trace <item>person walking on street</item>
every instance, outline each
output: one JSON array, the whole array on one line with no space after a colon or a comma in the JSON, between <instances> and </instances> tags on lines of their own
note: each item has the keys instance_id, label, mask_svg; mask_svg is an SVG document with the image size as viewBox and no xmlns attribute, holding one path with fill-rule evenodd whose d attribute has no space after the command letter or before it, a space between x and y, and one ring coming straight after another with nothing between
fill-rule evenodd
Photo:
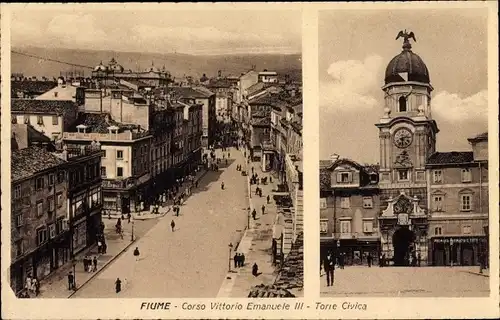
<instances>
[{"instance_id":1,"label":"person walking on street","mask_svg":"<svg viewBox=\"0 0 500 320\"><path fill-rule=\"evenodd\" d=\"M138 248L137 246L134 250L133 254L135 258L136 261L139 261L140 253Z\"/></svg>"},{"instance_id":2,"label":"person walking on street","mask_svg":"<svg viewBox=\"0 0 500 320\"><path fill-rule=\"evenodd\" d=\"M238 264L239 260L238 253L235 253L234 257L233 258L234 262L234 266L235 270L239 265Z\"/></svg>"},{"instance_id":3,"label":"person walking on street","mask_svg":"<svg viewBox=\"0 0 500 320\"><path fill-rule=\"evenodd\" d=\"M327 277L327 286L332 286L334 282L335 259L332 253L333 252L329 252L324 261L324 269L326 273Z\"/></svg>"},{"instance_id":4,"label":"person walking on street","mask_svg":"<svg viewBox=\"0 0 500 320\"><path fill-rule=\"evenodd\" d=\"M129 224L131 221L131 214L130 211L127 215L127 218Z\"/></svg>"},{"instance_id":5,"label":"person walking on street","mask_svg":"<svg viewBox=\"0 0 500 320\"><path fill-rule=\"evenodd\" d=\"M265 205L262 205L261 209L262 211L262 215L266 214L265 213Z\"/></svg>"},{"instance_id":6,"label":"person walking on street","mask_svg":"<svg viewBox=\"0 0 500 320\"><path fill-rule=\"evenodd\" d=\"M245 262L245 257L244 253L241 253L241 267L243 267Z\"/></svg>"},{"instance_id":7,"label":"person walking on street","mask_svg":"<svg viewBox=\"0 0 500 320\"><path fill-rule=\"evenodd\" d=\"M221 189L224 190L224 182L221 182Z\"/></svg>"},{"instance_id":8,"label":"person walking on street","mask_svg":"<svg viewBox=\"0 0 500 320\"><path fill-rule=\"evenodd\" d=\"M121 282L122 282L118 277L117 280L115 282L115 290L117 294L121 291Z\"/></svg>"},{"instance_id":9,"label":"person walking on street","mask_svg":"<svg viewBox=\"0 0 500 320\"><path fill-rule=\"evenodd\" d=\"M70 271L67 276L68 282L68 290L73 290L75 289L74 276L72 272L73 271Z\"/></svg>"},{"instance_id":10,"label":"person walking on street","mask_svg":"<svg viewBox=\"0 0 500 320\"><path fill-rule=\"evenodd\" d=\"M252 267L252 274L255 278L256 277L259 275L258 272L258 267L257 263L254 263Z\"/></svg>"},{"instance_id":11,"label":"person walking on street","mask_svg":"<svg viewBox=\"0 0 500 320\"><path fill-rule=\"evenodd\" d=\"M96 272L97 268L97 261L98 263L97 258L97 256L94 256L93 261L93 271Z\"/></svg>"},{"instance_id":12,"label":"person walking on street","mask_svg":"<svg viewBox=\"0 0 500 320\"><path fill-rule=\"evenodd\" d=\"M102 253L105 254L106 254L107 250L107 244L104 242L102 246Z\"/></svg>"},{"instance_id":13,"label":"person walking on street","mask_svg":"<svg viewBox=\"0 0 500 320\"><path fill-rule=\"evenodd\" d=\"M271 203L270 202L270 197L268 194L267 199L267 204Z\"/></svg>"},{"instance_id":14,"label":"person walking on street","mask_svg":"<svg viewBox=\"0 0 500 320\"><path fill-rule=\"evenodd\" d=\"M371 253L368 253L367 259L368 265L368 267L371 267L372 265L372 257Z\"/></svg>"},{"instance_id":15,"label":"person walking on street","mask_svg":"<svg viewBox=\"0 0 500 320\"><path fill-rule=\"evenodd\" d=\"M173 233L175 230L175 223L173 219L171 222L171 227Z\"/></svg>"},{"instance_id":16,"label":"person walking on street","mask_svg":"<svg viewBox=\"0 0 500 320\"><path fill-rule=\"evenodd\" d=\"M37 278L35 276L32 281L32 286L33 292L35 296L35 297L39 295L40 291L39 292L40 288L40 284Z\"/></svg>"},{"instance_id":17,"label":"person walking on street","mask_svg":"<svg viewBox=\"0 0 500 320\"><path fill-rule=\"evenodd\" d=\"M254 220L256 220L256 212L255 207L252 212L253 221Z\"/></svg>"}]
</instances>

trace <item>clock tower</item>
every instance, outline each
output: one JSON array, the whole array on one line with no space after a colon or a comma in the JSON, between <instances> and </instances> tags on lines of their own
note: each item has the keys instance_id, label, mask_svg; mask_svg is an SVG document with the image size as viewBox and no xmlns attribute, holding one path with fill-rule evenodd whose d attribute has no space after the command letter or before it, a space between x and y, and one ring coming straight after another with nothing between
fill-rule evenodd
<instances>
[{"instance_id":1,"label":"clock tower","mask_svg":"<svg viewBox=\"0 0 500 320\"><path fill-rule=\"evenodd\" d=\"M423 259L427 257L426 250L427 218L424 210L427 206L426 173L425 169L426 161L431 154L435 152L436 136L439 130L431 112L431 92L433 91L427 67L421 58L412 51L410 39L416 40L413 32L400 31L396 39L403 38L403 50L390 61L385 71L385 85L381 88L384 92L384 114L376 125L379 129L380 151L379 188L382 211L379 217L382 249L387 258L391 258L399 265L406 265L409 255L419 253Z\"/></svg>"}]
</instances>

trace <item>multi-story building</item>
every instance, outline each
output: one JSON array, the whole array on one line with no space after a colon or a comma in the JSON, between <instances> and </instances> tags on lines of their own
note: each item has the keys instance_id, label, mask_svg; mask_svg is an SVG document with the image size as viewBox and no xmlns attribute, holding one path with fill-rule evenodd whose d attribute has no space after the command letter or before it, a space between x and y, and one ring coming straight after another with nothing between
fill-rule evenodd
<instances>
[{"instance_id":1,"label":"multi-story building","mask_svg":"<svg viewBox=\"0 0 500 320\"><path fill-rule=\"evenodd\" d=\"M215 94L206 88L202 87L170 87L169 90L175 98L182 102L192 105L195 104L202 104L202 127L203 131L202 136L202 146L206 148L214 143L215 133L217 120L216 115L216 110L215 106L216 102L216 98Z\"/></svg>"},{"instance_id":2,"label":"multi-story building","mask_svg":"<svg viewBox=\"0 0 500 320\"><path fill-rule=\"evenodd\" d=\"M277 72L271 71L266 70L268 69L264 69L263 71L258 73L258 81L264 83L277 83L278 81L278 76Z\"/></svg>"},{"instance_id":3,"label":"multi-story building","mask_svg":"<svg viewBox=\"0 0 500 320\"><path fill-rule=\"evenodd\" d=\"M436 152L436 138L439 131L436 122L432 117L430 100L433 89L430 83L429 71L420 57L412 51L408 38L404 38L403 52L393 58L386 67L384 87L385 103L384 114L376 125L379 130L380 148L380 160L375 170L366 170L367 166L352 166L351 175L346 172L351 200L341 200L340 206L353 206L352 194L358 194L356 202L358 207L362 205L364 210L355 211L354 216L361 222L364 238L365 221L373 221L371 225L375 226L369 239L374 243L377 236L381 241L377 256L382 255L393 264L401 266L408 265L410 260L437 265L462 264L470 265L479 263L480 257L487 256L488 195L487 186L487 134L483 134L469 140L473 147L473 152ZM334 225L350 234L349 223L341 220L336 211L334 217L327 211L321 216L325 219L334 219ZM366 171L367 186L354 181L353 173ZM373 208L365 207L365 192L368 185L371 193ZM334 243L340 244L338 250L343 251L342 233L334 232ZM336 188L324 192L333 191L332 200L326 200L326 205L331 202L337 207ZM358 249L359 257L363 259L363 249ZM367 251L375 253L375 244ZM374 221L374 211L378 211L377 219ZM322 230L329 224L322 223ZM342 176L336 176L343 183ZM375 189L379 197L375 199Z\"/></svg>"},{"instance_id":4,"label":"multi-story building","mask_svg":"<svg viewBox=\"0 0 500 320\"><path fill-rule=\"evenodd\" d=\"M184 140L183 157L184 167L183 174L185 176L193 173L194 171L201 162L202 156L201 140L202 136L202 116L203 106L200 104L193 104L191 105L178 102L184 106L183 133Z\"/></svg>"},{"instance_id":5,"label":"multi-story building","mask_svg":"<svg viewBox=\"0 0 500 320\"><path fill-rule=\"evenodd\" d=\"M435 152L428 160L426 165L427 171L427 176L429 212L429 263L433 265L477 265L487 252L488 238L488 214L489 210L488 183L488 135L485 133L469 139L473 152Z\"/></svg>"},{"instance_id":6,"label":"multi-story building","mask_svg":"<svg viewBox=\"0 0 500 320\"><path fill-rule=\"evenodd\" d=\"M380 248L380 239L378 229L378 219L380 207L377 166L362 165L352 160L335 158L330 161L323 161L320 166L320 225L321 255L325 256L328 251L345 253L345 264L362 264L367 262L365 258L369 253L377 261Z\"/></svg>"},{"instance_id":7,"label":"multi-story building","mask_svg":"<svg viewBox=\"0 0 500 320\"><path fill-rule=\"evenodd\" d=\"M63 100L64 101L54 100L11 99L11 106L12 124L29 124L37 130L53 140L59 138L63 132L67 131L71 125L73 125L77 118L78 107L73 101Z\"/></svg>"},{"instance_id":8,"label":"multi-story building","mask_svg":"<svg viewBox=\"0 0 500 320\"><path fill-rule=\"evenodd\" d=\"M36 277L42 279L71 259L71 237L67 222L68 203L67 196L68 189L67 162L43 148L36 146L30 146L22 149L12 149L11 175L12 197L11 220L11 288L17 293L23 289L26 276Z\"/></svg>"},{"instance_id":9,"label":"multi-story building","mask_svg":"<svg viewBox=\"0 0 500 320\"><path fill-rule=\"evenodd\" d=\"M78 106L84 105L85 93L85 88L81 85L86 84L81 81L77 79L68 81L61 77L57 78L57 86L52 88L36 97L33 99L40 100L51 100L68 101L72 101Z\"/></svg>"},{"instance_id":10,"label":"multi-story building","mask_svg":"<svg viewBox=\"0 0 500 320\"><path fill-rule=\"evenodd\" d=\"M210 81L207 85L208 89L215 93L215 102L217 122L227 123L231 122L232 107L233 99L233 86L230 80L221 77L220 72L219 73L219 77Z\"/></svg>"},{"instance_id":11,"label":"multi-story building","mask_svg":"<svg viewBox=\"0 0 500 320\"><path fill-rule=\"evenodd\" d=\"M100 173L102 178L103 205L106 212L118 212L127 213L138 208L139 203L145 200L150 181L150 154L152 139L151 133L145 130L138 125L130 124L124 124L114 120L108 113L81 113L74 127L63 134L63 142L72 147L78 147L96 142L101 143L102 155Z\"/></svg>"}]
</instances>

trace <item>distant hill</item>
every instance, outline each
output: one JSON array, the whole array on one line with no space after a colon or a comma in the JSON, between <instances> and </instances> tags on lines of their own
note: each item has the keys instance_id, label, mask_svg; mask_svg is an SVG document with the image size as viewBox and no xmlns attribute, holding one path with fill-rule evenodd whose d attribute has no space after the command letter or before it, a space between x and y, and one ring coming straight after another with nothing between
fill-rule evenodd
<instances>
[{"instance_id":1,"label":"distant hill","mask_svg":"<svg viewBox=\"0 0 500 320\"><path fill-rule=\"evenodd\" d=\"M134 70L147 68L154 62L155 67L161 67L165 65L166 69L175 77L181 77L185 75L200 77L204 72L209 77L217 75L218 70L222 71L223 75L238 75L255 65L257 70L269 69L282 73L289 73L294 78L300 78L302 66L300 54L285 55L281 54L259 54L209 55L205 56L174 53L161 54L157 53L149 53L102 51L79 49L45 48L27 47L25 48L12 48L12 50L28 54L91 67L97 66L101 61L106 64L113 56L125 68ZM16 73L22 73L26 76L49 77L58 77L61 71L71 71L76 68L64 64L34 58L12 53L12 60L11 72ZM85 76L90 76L90 69L77 68L75 69L85 71Z\"/></svg>"}]
</instances>

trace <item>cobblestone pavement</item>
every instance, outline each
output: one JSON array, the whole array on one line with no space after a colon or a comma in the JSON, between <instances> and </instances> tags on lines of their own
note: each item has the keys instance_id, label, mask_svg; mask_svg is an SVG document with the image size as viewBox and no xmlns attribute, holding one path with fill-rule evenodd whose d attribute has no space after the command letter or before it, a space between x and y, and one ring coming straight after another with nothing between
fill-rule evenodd
<instances>
[{"instance_id":1,"label":"cobblestone pavement","mask_svg":"<svg viewBox=\"0 0 500 320\"><path fill-rule=\"evenodd\" d=\"M199 186L181 207L180 216L174 217L170 214L163 218L146 234L83 288L74 295L75 298L117 297L121 298L132 297L201 297L215 297L228 270L229 256L229 243L236 244L242 236L247 220L246 178L236 169L236 165L243 162L242 155L232 150L228 166L222 161L218 172L209 171L200 182ZM122 281L122 292L116 295L114 282L118 276ZM135 261L132 250L137 246L141 252L140 261ZM172 219L177 223L173 233L170 226ZM222 180L225 185L225 190L220 189Z\"/></svg>"},{"instance_id":2,"label":"cobblestone pavement","mask_svg":"<svg viewBox=\"0 0 500 320\"><path fill-rule=\"evenodd\" d=\"M360 296L379 297L385 296L392 297L482 297L489 296L489 277L475 274L477 267L386 267L382 268L376 267L370 267L346 266L345 269L335 269L335 284L330 287L326 287L326 274L321 275L321 297L338 296L351 296L356 295Z\"/></svg>"}]
</instances>

